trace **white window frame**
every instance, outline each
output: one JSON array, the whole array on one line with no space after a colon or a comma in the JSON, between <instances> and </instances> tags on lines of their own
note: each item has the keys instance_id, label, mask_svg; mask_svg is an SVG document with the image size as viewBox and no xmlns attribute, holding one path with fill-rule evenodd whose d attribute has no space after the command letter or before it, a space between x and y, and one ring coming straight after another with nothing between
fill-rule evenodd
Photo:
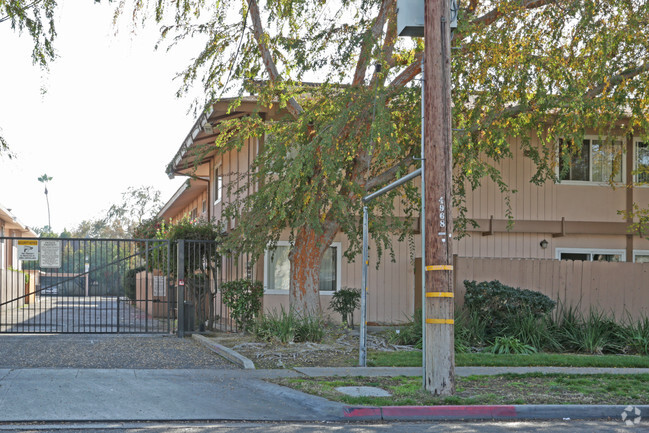
<instances>
[{"instance_id":1,"label":"white window frame","mask_svg":"<svg viewBox=\"0 0 649 433\"><path fill-rule=\"evenodd\" d=\"M558 160L556 168L556 175L560 185L592 185L596 186L609 185L609 183L605 181L592 181L592 165L593 161L592 156L592 140L600 141L604 141L608 138L601 138L596 135L585 135L582 140L590 140L589 149L589 161L588 174L589 180L561 180L561 141L557 145L557 152ZM621 181L615 181L615 183L621 185L626 183L626 158L622 157L620 167ZM624 154L626 150L625 147L625 140L621 137L613 137L613 141L620 141L623 153Z\"/></svg>"},{"instance_id":2,"label":"white window frame","mask_svg":"<svg viewBox=\"0 0 649 433\"><path fill-rule=\"evenodd\" d=\"M633 168L634 171L638 170L639 157L638 156L639 144L643 143L647 143L645 141L638 138L635 138L633 144L634 159L633 160L634 165ZM634 182L639 182L638 178L638 174L634 174L633 177ZM643 187L649 187L649 183L645 185L637 185Z\"/></svg>"},{"instance_id":3,"label":"white window frame","mask_svg":"<svg viewBox=\"0 0 649 433\"><path fill-rule=\"evenodd\" d=\"M272 253L268 248L264 254L264 278L263 282L264 288L264 293L273 295L277 294L281 294L285 295L289 293L289 290L284 290L278 289L272 290L268 290L269 280L270 277L269 272L269 265ZM336 247L336 291L340 291L341 287L342 265L341 266L342 258L342 246L341 242L332 242L330 247ZM285 247L292 247L291 243L287 241L277 241L276 246ZM334 293L334 291L320 291L320 295L330 295Z\"/></svg>"},{"instance_id":4,"label":"white window frame","mask_svg":"<svg viewBox=\"0 0 649 433\"><path fill-rule=\"evenodd\" d=\"M214 176L214 195L215 193L214 201L214 205L220 204L223 200L223 174L221 173L222 169L222 163L220 162L216 164L213 170Z\"/></svg>"},{"instance_id":5,"label":"white window frame","mask_svg":"<svg viewBox=\"0 0 649 433\"><path fill-rule=\"evenodd\" d=\"M555 257L557 260L561 260L561 254L564 253L587 254L615 254L621 256L621 262L626 262L626 250L622 249L610 249L588 248L555 248Z\"/></svg>"},{"instance_id":6,"label":"white window frame","mask_svg":"<svg viewBox=\"0 0 649 433\"><path fill-rule=\"evenodd\" d=\"M636 263L636 257L639 256L649 256L649 250L634 250L633 253L633 262Z\"/></svg>"}]
</instances>

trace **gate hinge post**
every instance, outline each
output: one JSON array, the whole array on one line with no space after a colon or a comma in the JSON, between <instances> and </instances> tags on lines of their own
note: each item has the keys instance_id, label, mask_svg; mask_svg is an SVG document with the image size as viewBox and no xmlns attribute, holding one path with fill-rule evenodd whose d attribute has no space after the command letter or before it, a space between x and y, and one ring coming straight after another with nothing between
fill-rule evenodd
<instances>
[{"instance_id":1,"label":"gate hinge post","mask_svg":"<svg viewBox=\"0 0 649 433\"><path fill-rule=\"evenodd\" d=\"M184 286L184 281L185 277L184 272L184 260L185 262L184 253L185 250L184 245L185 240L179 240L177 244L177 316L177 321L178 337L183 338L185 333L184 321L185 323L184 312L184 303L185 299Z\"/></svg>"}]
</instances>

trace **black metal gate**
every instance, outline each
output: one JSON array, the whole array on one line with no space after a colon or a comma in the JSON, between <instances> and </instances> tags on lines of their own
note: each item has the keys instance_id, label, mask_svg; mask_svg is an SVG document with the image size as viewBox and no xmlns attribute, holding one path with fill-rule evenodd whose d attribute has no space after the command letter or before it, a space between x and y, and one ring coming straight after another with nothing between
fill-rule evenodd
<instances>
[{"instance_id":1,"label":"black metal gate","mask_svg":"<svg viewBox=\"0 0 649 433\"><path fill-rule=\"evenodd\" d=\"M0 333L172 333L176 331L176 288L170 277L172 263L170 243L164 240L87 239L69 238L15 238L0 238Z\"/></svg>"}]
</instances>

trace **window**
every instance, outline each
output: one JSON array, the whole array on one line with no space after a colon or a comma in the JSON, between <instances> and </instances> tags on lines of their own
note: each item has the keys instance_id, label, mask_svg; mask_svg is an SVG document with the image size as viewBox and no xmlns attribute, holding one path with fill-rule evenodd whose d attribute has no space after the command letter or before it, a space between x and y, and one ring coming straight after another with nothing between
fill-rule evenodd
<instances>
[{"instance_id":1,"label":"window","mask_svg":"<svg viewBox=\"0 0 649 433\"><path fill-rule=\"evenodd\" d=\"M649 183L649 143L643 142L636 142L636 165L635 169L637 170L636 181L642 183Z\"/></svg>"},{"instance_id":2,"label":"window","mask_svg":"<svg viewBox=\"0 0 649 433\"><path fill-rule=\"evenodd\" d=\"M222 200L222 185L223 181L222 177L221 166L218 166L214 171L214 197L215 199L214 204L219 204Z\"/></svg>"},{"instance_id":3,"label":"window","mask_svg":"<svg viewBox=\"0 0 649 433\"><path fill-rule=\"evenodd\" d=\"M190 220L194 220L197 219L198 214L197 209L198 208L193 208L191 212L190 213Z\"/></svg>"},{"instance_id":4,"label":"window","mask_svg":"<svg viewBox=\"0 0 649 433\"><path fill-rule=\"evenodd\" d=\"M626 252L623 250L597 249L588 249L566 248L556 248L556 258L560 260L591 261L623 262L626 260Z\"/></svg>"},{"instance_id":5,"label":"window","mask_svg":"<svg viewBox=\"0 0 649 433\"><path fill-rule=\"evenodd\" d=\"M291 245L287 242L280 241L274 251L267 251L265 255L265 265L264 272L265 288L267 292L283 293L289 291L290 277L290 263L288 257ZM342 254L340 242L335 242L326 251L322 260L320 272L320 292L329 292L339 290L341 268L341 260Z\"/></svg>"},{"instance_id":6,"label":"window","mask_svg":"<svg viewBox=\"0 0 649 433\"><path fill-rule=\"evenodd\" d=\"M649 251L643 250L645 251L640 251L634 252L634 262L637 263L649 263Z\"/></svg>"},{"instance_id":7,"label":"window","mask_svg":"<svg viewBox=\"0 0 649 433\"><path fill-rule=\"evenodd\" d=\"M207 211L207 202L208 201L204 200L202 202L202 214L205 214Z\"/></svg>"},{"instance_id":8,"label":"window","mask_svg":"<svg viewBox=\"0 0 649 433\"><path fill-rule=\"evenodd\" d=\"M583 144L580 150L576 154L571 154L566 142L560 140L559 178L564 181L607 182L611 180L615 182L622 182L624 172L622 164L623 143L619 140L608 142L597 139L592 139L588 138L583 140ZM566 162L565 155L569 155L570 160Z\"/></svg>"}]
</instances>

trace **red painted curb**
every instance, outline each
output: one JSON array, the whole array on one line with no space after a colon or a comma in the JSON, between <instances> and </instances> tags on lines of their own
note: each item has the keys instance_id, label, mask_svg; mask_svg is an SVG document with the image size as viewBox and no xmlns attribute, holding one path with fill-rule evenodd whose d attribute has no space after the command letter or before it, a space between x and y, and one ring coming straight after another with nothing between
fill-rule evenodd
<instances>
[{"instance_id":1,"label":"red painted curb","mask_svg":"<svg viewBox=\"0 0 649 433\"><path fill-rule=\"evenodd\" d=\"M397 417L401 418L416 417L515 417L517 413L515 406L388 406L381 408L383 418L388 418Z\"/></svg>"},{"instance_id":2,"label":"red painted curb","mask_svg":"<svg viewBox=\"0 0 649 433\"><path fill-rule=\"evenodd\" d=\"M348 406L343 408L343 414L345 418L368 418L390 420L388 419L429 418L492 418L517 417L517 411L515 406L495 405L491 406L395 406L373 407L352 407Z\"/></svg>"},{"instance_id":3,"label":"red painted curb","mask_svg":"<svg viewBox=\"0 0 649 433\"><path fill-rule=\"evenodd\" d=\"M381 408L375 407L344 407L343 410L344 417L349 418L361 418L369 417L381 419Z\"/></svg>"}]
</instances>

